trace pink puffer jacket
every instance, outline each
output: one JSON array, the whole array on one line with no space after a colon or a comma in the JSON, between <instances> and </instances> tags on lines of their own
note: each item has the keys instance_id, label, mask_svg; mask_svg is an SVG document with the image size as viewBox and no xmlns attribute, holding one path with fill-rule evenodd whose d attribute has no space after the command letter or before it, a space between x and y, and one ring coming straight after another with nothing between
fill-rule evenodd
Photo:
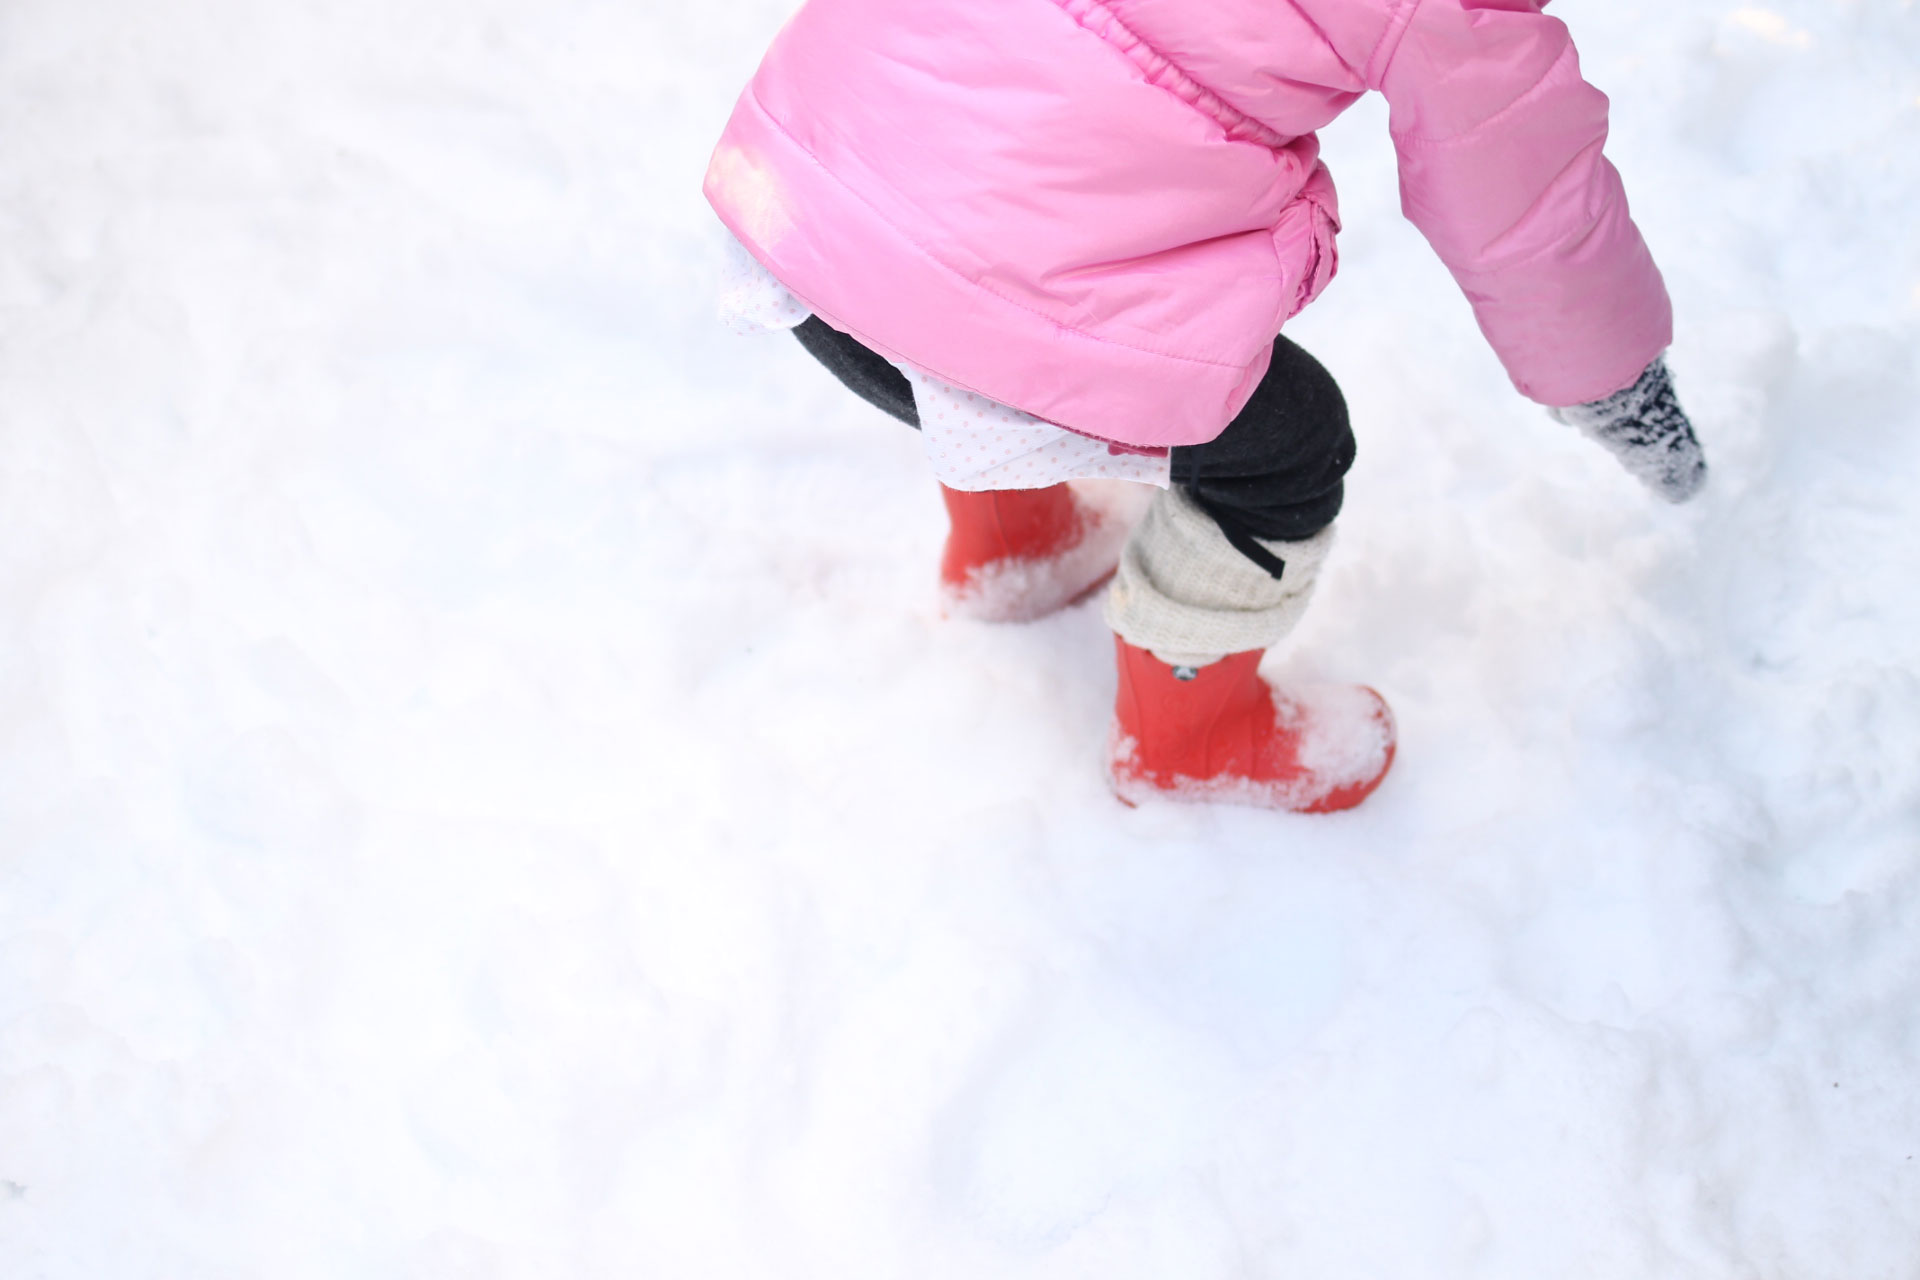
<instances>
[{"instance_id":1,"label":"pink puffer jacket","mask_svg":"<svg viewBox=\"0 0 1920 1280\"><path fill-rule=\"evenodd\" d=\"M1313 134L1369 88L1388 97L1407 213L1452 271L1519 390L1546 405L1580 404L1627 386L1670 341L1670 302L1603 149L1608 101L1582 79L1567 30L1534 0L809 0L778 37L733 114L707 173L706 195L738 238L806 305L875 349L962 387L1084 433L1138 445L1197 443L1215 437L1252 393L1281 325L1321 291L1335 270L1336 199Z\"/></svg>"}]
</instances>

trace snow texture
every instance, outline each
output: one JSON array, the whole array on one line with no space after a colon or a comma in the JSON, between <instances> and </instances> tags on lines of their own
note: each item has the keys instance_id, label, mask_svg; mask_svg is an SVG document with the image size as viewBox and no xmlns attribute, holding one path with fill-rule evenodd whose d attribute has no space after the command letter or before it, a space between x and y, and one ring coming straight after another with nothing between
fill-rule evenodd
<instances>
[{"instance_id":1,"label":"snow texture","mask_svg":"<svg viewBox=\"0 0 1920 1280\"><path fill-rule=\"evenodd\" d=\"M1557 1L1615 112L1612 148L1678 303L1672 366L1715 473L1697 500L1672 508L1510 390L1444 271L1400 218L1383 109L1364 103L1324 139L1343 192L1343 276L1289 331L1343 380L1361 444L1337 553L1279 674L1378 686L1399 714L1398 765L1363 809L1327 818L1113 800L1101 772L1112 689L1108 639L1092 606L1016 628L940 619L935 574L943 514L914 435L846 395L788 339L736 339L711 320L719 257L698 188L709 145L789 2L17 0L0 10L0 1214L0 1273L12 1280L665 1277L729 1280L1543 1277L1907 1280L1920 1255L1920 503L1920 14L1909 0Z\"/></svg>"}]
</instances>

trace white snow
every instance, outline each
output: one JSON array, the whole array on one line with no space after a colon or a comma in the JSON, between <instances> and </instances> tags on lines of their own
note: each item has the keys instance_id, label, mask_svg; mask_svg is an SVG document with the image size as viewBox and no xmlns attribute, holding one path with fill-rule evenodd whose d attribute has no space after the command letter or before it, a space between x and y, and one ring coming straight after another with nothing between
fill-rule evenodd
<instances>
[{"instance_id":1,"label":"white snow","mask_svg":"<svg viewBox=\"0 0 1920 1280\"><path fill-rule=\"evenodd\" d=\"M1327 818L1113 801L1101 776L1113 675L1095 605L1017 628L941 619L934 575L944 518L913 435L847 396L789 340L734 338L712 322L715 244L697 186L709 146L789 0L619 4L597 0L16 1L0 13L0 1275L28 1280L395 1278L1555 1277L1906 1280L1920 1264L1920 367L1920 12L1910 0L1557 0L1615 110L1614 154L1679 305L1673 368L1715 470L1698 502L1672 509L1510 390L1440 266L1399 218L1382 110L1360 107L1325 139L1344 197L1343 277L1290 331L1344 380L1362 441L1339 550L1283 671L1382 689L1402 729L1396 772L1362 810Z\"/></svg>"}]
</instances>

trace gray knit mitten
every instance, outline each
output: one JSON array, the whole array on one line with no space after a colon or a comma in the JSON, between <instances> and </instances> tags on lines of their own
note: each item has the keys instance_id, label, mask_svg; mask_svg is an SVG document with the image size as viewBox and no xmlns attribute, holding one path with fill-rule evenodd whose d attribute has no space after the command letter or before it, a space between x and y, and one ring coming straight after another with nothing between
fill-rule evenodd
<instances>
[{"instance_id":1,"label":"gray knit mitten","mask_svg":"<svg viewBox=\"0 0 1920 1280\"><path fill-rule=\"evenodd\" d=\"M1670 375L1662 358L1655 358L1634 384L1603 399L1572 407L1548 409L1553 419L1574 426L1609 450L1629 472L1668 502L1681 503L1695 495L1705 484L1707 467L1700 444L1674 392Z\"/></svg>"}]
</instances>

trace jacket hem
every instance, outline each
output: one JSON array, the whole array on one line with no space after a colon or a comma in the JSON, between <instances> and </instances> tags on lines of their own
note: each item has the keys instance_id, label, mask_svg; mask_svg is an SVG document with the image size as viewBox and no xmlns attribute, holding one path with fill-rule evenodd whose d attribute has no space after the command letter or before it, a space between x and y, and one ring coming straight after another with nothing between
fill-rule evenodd
<instances>
[{"instance_id":1,"label":"jacket hem","mask_svg":"<svg viewBox=\"0 0 1920 1280\"><path fill-rule=\"evenodd\" d=\"M885 355L966 390L1083 434L1142 447L1194 444L1213 439L1248 400L1271 356L1267 346L1247 366L1147 350L1074 328L985 288L946 264L844 185L764 108L750 89L741 97L705 180L705 194L720 218L755 258L823 320Z\"/></svg>"}]
</instances>

